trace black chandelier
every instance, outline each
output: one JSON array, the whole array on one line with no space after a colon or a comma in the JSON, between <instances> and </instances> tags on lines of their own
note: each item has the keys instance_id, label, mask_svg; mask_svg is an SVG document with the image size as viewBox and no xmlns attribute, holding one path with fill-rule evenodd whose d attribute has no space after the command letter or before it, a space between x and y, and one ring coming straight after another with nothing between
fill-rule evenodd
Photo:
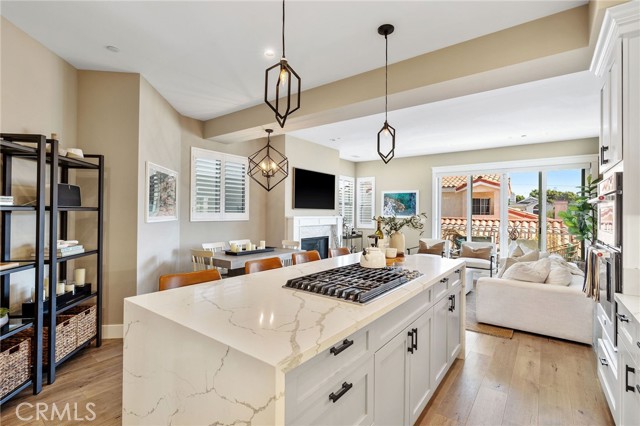
<instances>
[{"instance_id":1,"label":"black chandelier","mask_svg":"<svg viewBox=\"0 0 640 426\"><path fill-rule=\"evenodd\" d=\"M300 108L301 88L301 78L289 64L285 55L285 2L283 0L282 5L282 56L280 61L272 66L266 69L265 76L265 90L264 99L266 104L274 111L276 120L282 129L288 117ZM275 102L269 101L269 78L270 72L278 67L278 75L272 77L272 84L275 80ZM295 108L291 102L292 93L292 80L296 81L297 90L296 103ZM286 95L280 91L286 89Z\"/></svg>"},{"instance_id":2,"label":"black chandelier","mask_svg":"<svg viewBox=\"0 0 640 426\"><path fill-rule=\"evenodd\" d=\"M269 191L285 179L288 175L288 159L279 151L270 145L270 134L274 131L271 129L266 129L267 135L267 145L249 157L249 168L247 174L255 181L268 191Z\"/></svg>"},{"instance_id":3,"label":"black chandelier","mask_svg":"<svg viewBox=\"0 0 640 426\"><path fill-rule=\"evenodd\" d=\"M394 33L394 26L390 24L385 24L378 27L378 32L380 35L384 35L385 41L385 120L383 126L377 135L377 146L378 154L386 165L395 156L395 137L396 133L395 128L388 123L387 118L388 79L388 42L387 35ZM390 145L390 149L386 154L382 152L381 146L381 142L386 146Z\"/></svg>"}]
</instances>

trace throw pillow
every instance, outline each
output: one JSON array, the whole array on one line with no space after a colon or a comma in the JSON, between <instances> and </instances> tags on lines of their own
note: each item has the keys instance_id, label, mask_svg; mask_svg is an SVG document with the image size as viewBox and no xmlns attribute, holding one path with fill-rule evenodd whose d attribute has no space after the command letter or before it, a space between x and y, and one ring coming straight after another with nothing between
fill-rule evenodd
<instances>
[{"instance_id":1,"label":"throw pillow","mask_svg":"<svg viewBox=\"0 0 640 426\"><path fill-rule=\"evenodd\" d=\"M529 282L538 283L544 283L550 272L550 262L547 258L532 262L517 262L506 270L501 278Z\"/></svg>"},{"instance_id":2,"label":"throw pillow","mask_svg":"<svg viewBox=\"0 0 640 426\"><path fill-rule=\"evenodd\" d=\"M436 243L429 247L426 242L422 241L419 241L419 248L418 253L429 254L441 255L444 250L444 248L445 242Z\"/></svg>"},{"instance_id":3,"label":"throw pillow","mask_svg":"<svg viewBox=\"0 0 640 426\"><path fill-rule=\"evenodd\" d=\"M572 279L572 275L569 271L564 268L560 267L552 267L546 280L545 279L545 283L554 285L558 285L567 286L571 283Z\"/></svg>"},{"instance_id":4,"label":"throw pillow","mask_svg":"<svg viewBox=\"0 0 640 426\"><path fill-rule=\"evenodd\" d=\"M460 257L467 258L477 258L489 260L491 257L492 251L492 247L476 248L475 249L466 245L462 245Z\"/></svg>"},{"instance_id":5,"label":"throw pillow","mask_svg":"<svg viewBox=\"0 0 640 426\"><path fill-rule=\"evenodd\" d=\"M514 245L516 246L510 251L509 257L519 257L524 255L525 253L522 248L518 245Z\"/></svg>"},{"instance_id":6,"label":"throw pillow","mask_svg":"<svg viewBox=\"0 0 640 426\"><path fill-rule=\"evenodd\" d=\"M497 278L502 278L506 270L518 262L530 262L539 260L540 252L537 250L533 250L528 253L518 257L511 257L507 258L504 262L501 262L500 268L497 275Z\"/></svg>"}]
</instances>

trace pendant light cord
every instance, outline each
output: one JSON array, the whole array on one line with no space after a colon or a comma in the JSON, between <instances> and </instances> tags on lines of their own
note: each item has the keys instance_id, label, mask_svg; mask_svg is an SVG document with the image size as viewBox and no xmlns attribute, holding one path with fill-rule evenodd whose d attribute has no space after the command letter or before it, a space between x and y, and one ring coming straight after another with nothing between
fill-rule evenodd
<instances>
[{"instance_id":1,"label":"pendant light cord","mask_svg":"<svg viewBox=\"0 0 640 426\"><path fill-rule=\"evenodd\" d=\"M385 34L385 125L387 122L387 111L388 85L388 41L387 34Z\"/></svg>"},{"instance_id":2,"label":"pendant light cord","mask_svg":"<svg viewBox=\"0 0 640 426\"><path fill-rule=\"evenodd\" d=\"M282 57L286 59L285 50L285 0L283 0L282 5L282 52L283 50Z\"/></svg>"}]
</instances>

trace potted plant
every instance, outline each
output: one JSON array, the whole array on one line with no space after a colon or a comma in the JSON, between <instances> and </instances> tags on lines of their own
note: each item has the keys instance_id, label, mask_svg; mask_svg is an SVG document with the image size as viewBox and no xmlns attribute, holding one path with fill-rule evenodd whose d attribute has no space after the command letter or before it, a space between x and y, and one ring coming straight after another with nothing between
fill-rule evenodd
<instances>
[{"instance_id":1,"label":"potted plant","mask_svg":"<svg viewBox=\"0 0 640 426\"><path fill-rule=\"evenodd\" d=\"M588 175L586 179L586 184L579 187L578 196L568 207L566 211L557 213L563 222L568 228L569 234L574 235L577 240L581 241L585 244L593 245L597 237L597 205L594 203L589 203L589 200L597 197L598 184L601 179L592 179L592 175Z\"/></svg>"},{"instance_id":2,"label":"potted plant","mask_svg":"<svg viewBox=\"0 0 640 426\"><path fill-rule=\"evenodd\" d=\"M7 308L0 308L0 327L1 327L7 323L8 323L9 318L8 313L9 313L9 309Z\"/></svg>"},{"instance_id":3,"label":"potted plant","mask_svg":"<svg viewBox=\"0 0 640 426\"><path fill-rule=\"evenodd\" d=\"M425 221L427 217L426 213L418 213L420 214L399 218L395 215L391 216L381 216L375 219L381 221L383 231L389 238L389 247L396 248L400 254L405 252L405 235L401 232L403 228L407 227L410 229L422 231L420 233L422 236Z\"/></svg>"}]
</instances>

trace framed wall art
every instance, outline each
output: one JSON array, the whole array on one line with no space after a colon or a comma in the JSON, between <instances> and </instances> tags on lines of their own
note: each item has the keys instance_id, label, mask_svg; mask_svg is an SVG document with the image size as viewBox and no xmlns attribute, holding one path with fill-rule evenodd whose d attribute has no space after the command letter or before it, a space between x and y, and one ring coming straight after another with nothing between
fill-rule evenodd
<instances>
[{"instance_id":1,"label":"framed wall art","mask_svg":"<svg viewBox=\"0 0 640 426\"><path fill-rule=\"evenodd\" d=\"M178 173L174 171L155 164L151 162L146 162L146 176L145 221L148 223L178 220Z\"/></svg>"},{"instance_id":2,"label":"framed wall art","mask_svg":"<svg viewBox=\"0 0 640 426\"><path fill-rule=\"evenodd\" d=\"M417 214L419 203L417 190L411 191L383 191L382 193L381 212L382 216L386 216L409 217Z\"/></svg>"}]
</instances>

